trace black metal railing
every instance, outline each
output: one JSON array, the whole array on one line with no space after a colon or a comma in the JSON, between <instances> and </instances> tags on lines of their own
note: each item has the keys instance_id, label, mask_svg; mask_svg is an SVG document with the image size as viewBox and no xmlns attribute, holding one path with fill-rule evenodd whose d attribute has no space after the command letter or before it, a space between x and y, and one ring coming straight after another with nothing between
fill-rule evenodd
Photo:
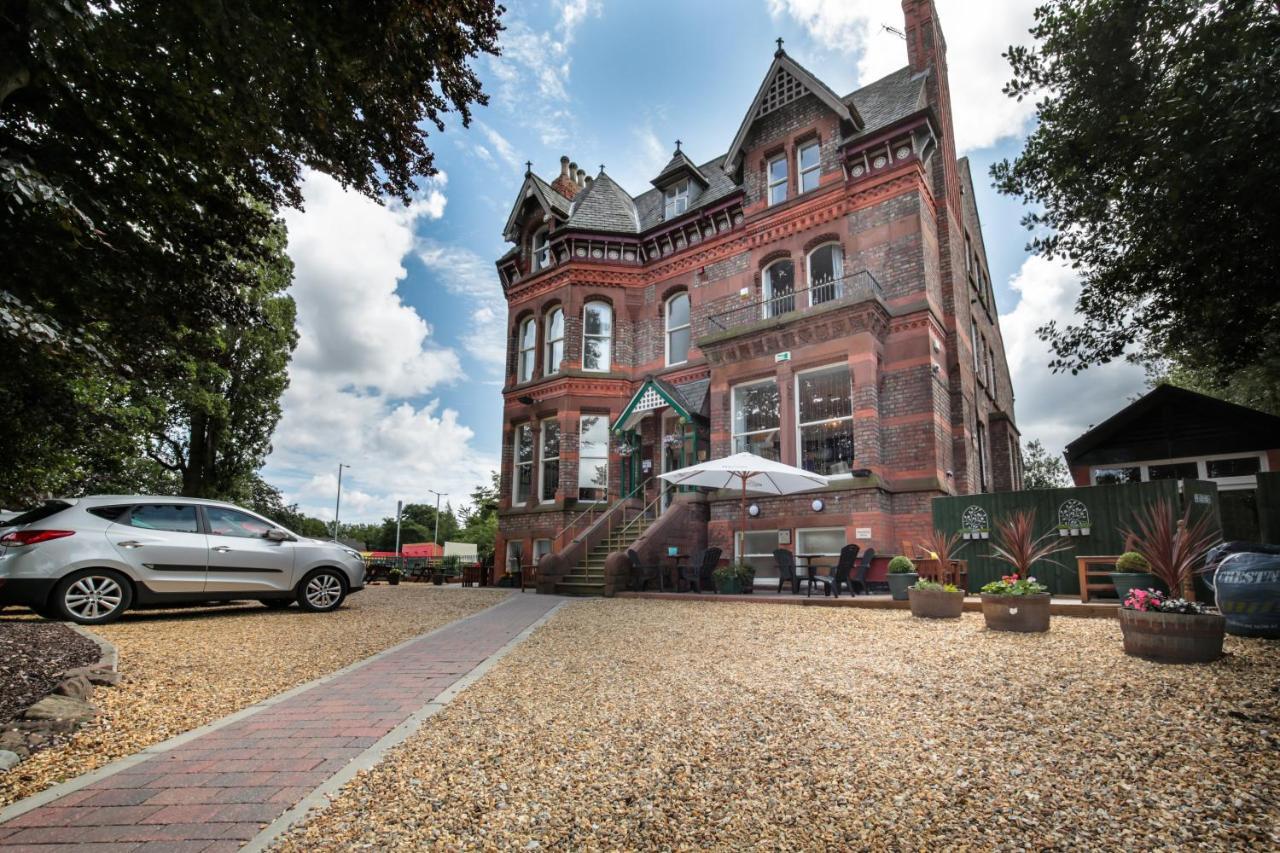
<instances>
[{"instance_id":1,"label":"black metal railing","mask_svg":"<svg viewBox=\"0 0 1280 853\"><path fill-rule=\"evenodd\" d=\"M769 298L738 304L728 310L712 313L708 319L708 333L717 333L767 320L809 311L824 306L855 303L875 298L883 303L885 297L881 285L869 271L864 270L838 278L815 282L810 287L772 294ZM724 303L730 303L735 300L731 298Z\"/></svg>"}]
</instances>

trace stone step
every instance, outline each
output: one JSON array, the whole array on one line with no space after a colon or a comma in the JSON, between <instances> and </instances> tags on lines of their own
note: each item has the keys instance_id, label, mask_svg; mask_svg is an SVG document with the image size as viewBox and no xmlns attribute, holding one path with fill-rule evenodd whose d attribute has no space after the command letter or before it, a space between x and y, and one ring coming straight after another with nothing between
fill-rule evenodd
<instances>
[{"instance_id":1,"label":"stone step","mask_svg":"<svg viewBox=\"0 0 1280 853\"><path fill-rule=\"evenodd\" d=\"M557 594L569 596L592 596L599 597L603 596L604 584L602 580L598 582L557 582L556 587Z\"/></svg>"}]
</instances>

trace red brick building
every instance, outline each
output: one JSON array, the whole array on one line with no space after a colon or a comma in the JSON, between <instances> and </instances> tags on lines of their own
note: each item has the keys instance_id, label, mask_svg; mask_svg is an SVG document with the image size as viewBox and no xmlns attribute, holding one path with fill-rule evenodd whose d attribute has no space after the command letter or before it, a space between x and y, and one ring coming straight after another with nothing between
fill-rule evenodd
<instances>
[{"instance_id":1,"label":"red brick building","mask_svg":"<svg viewBox=\"0 0 1280 853\"><path fill-rule=\"evenodd\" d=\"M955 156L944 39L932 0L905 0L906 66L882 79L841 97L779 48L725 153L699 165L679 147L646 192L632 198L602 170L592 179L566 157L551 183L528 171L503 233L514 247L496 263L509 304L509 346L503 417L502 495L496 560L528 563L563 546L585 523L626 497L645 505L659 497L656 473L745 449L830 476L826 492L786 498L757 498L741 553L766 571L778 543L802 553L835 553L846 540L890 554L928 530L931 497L1019 487L1020 455L1011 388L968 164ZM736 495L698 494L670 498L700 504L705 525L694 538L735 553Z\"/></svg>"}]
</instances>

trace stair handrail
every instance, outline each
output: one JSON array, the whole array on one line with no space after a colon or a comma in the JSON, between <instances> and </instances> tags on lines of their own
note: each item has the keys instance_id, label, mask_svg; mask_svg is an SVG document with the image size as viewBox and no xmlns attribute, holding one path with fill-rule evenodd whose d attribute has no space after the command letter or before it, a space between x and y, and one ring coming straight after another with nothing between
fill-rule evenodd
<instances>
[{"instance_id":1,"label":"stair handrail","mask_svg":"<svg viewBox=\"0 0 1280 853\"><path fill-rule=\"evenodd\" d=\"M574 537L571 542L577 542L584 535L619 508L624 505L638 492L642 491L646 483L642 482L625 495L621 497L605 510L598 519L594 519L580 535ZM556 534L553 540L557 551L564 550L560 543L564 534L576 527L583 518L598 511L600 504L594 504L578 515Z\"/></svg>"},{"instance_id":2,"label":"stair handrail","mask_svg":"<svg viewBox=\"0 0 1280 853\"><path fill-rule=\"evenodd\" d=\"M653 508L662 500L668 489L674 488L663 482L659 490L659 495L648 504L630 521L625 523L618 533L623 535L642 518L647 518L650 508Z\"/></svg>"}]
</instances>

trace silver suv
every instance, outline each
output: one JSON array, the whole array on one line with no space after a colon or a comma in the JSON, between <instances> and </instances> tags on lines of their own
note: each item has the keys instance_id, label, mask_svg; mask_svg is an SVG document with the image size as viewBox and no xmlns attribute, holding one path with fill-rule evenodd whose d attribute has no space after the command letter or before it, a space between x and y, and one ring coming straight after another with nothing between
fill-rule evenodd
<instances>
[{"instance_id":1,"label":"silver suv","mask_svg":"<svg viewBox=\"0 0 1280 853\"><path fill-rule=\"evenodd\" d=\"M254 513L226 503L188 498L141 496L96 496L57 500L0 523L0 607L10 604L26 605L47 618L68 619L85 625L111 622L132 606L255 599L272 608L288 607L295 600L303 611L328 612L340 606L347 594L364 588L364 564L359 552L333 542L303 538Z\"/></svg>"}]
</instances>

